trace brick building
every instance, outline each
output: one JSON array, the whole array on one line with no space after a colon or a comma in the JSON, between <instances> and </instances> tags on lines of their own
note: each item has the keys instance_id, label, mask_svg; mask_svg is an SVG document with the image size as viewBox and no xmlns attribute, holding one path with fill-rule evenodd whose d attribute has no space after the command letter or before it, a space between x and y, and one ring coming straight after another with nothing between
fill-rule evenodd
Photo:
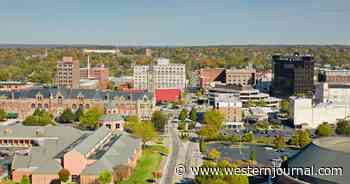
<instances>
[{"instance_id":1,"label":"brick building","mask_svg":"<svg viewBox=\"0 0 350 184\"><path fill-rule=\"evenodd\" d=\"M199 84L200 88L207 89L209 88L211 83L216 82L225 82L225 69L217 68L206 68L204 69L200 69L198 73L199 73Z\"/></svg>"},{"instance_id":2,"label":"brick building","mask_svg":"<svg viewBox=\"0 0 350 184\"><path fill-rule=\"evenodd\" d=\"M73 58L71 57L63 57L63 59L62 60L57 62L56 69L57 69L55 78L54 82L56 86L62 87L73 88L79 88L80 74L80 64L78 60L73 60Z\"/></svg>"},{"instance_id":3,"label":"brick building","mask_svg":"<svg viewBox=\"0 0 350 184\"><path fill-rule=\"evenodd\" d=\"M18 124L16 125L0 127L0 145L12 148L29 148L27 154L16 153L11 164L11 174L13 181L19 182L23 176L28 176L32 179L31 183L40 184L51 184L59 181L58 173L63 168L68 170L71 175L71 181L75 183L86 184L96 183L99 175L102 171L107 171L112 172L118 169L118 166L123 166L128 169L129 177L136 164L141 155L142 151L141 146L143 142L123 132L114 132L103 126L92 132L86 132L67 126L47 126L43 127L35 126L25 126ZM36 144L24 144L21 140L29 140ZM118 179L114 177L114 181Z\"/></svg>"},{"instance_id":4,"label":"brick building","mask_svg":"<svg viewBox=\"0 0 350 184\"><path fill-rule=\"evenodd\" d=\"M80 68L80 79L84 79L97 80L98 82L98 87L100 90L104 90L107 89L109 73L109 70L104 65L100 65L100 66L89 68L91 67L84 68Z\"/></svg>"},{"instance_id":5,"label":"brick building","mask_svg":"<svg viewBox=\"0 0 350 184\"><path fill-rule=\"evenodd\" d=\"M95 107L104 108L106 112L113 112L128 116L129 115L136 115L143 119L148 119L152 114L155 102L151 94L144 92L137 92L133 93L123 92L105 92L93 90L58 88L32 88L34 89L14 92L10 92L0 91L0 105L6 112L14 112L18 114L19 118L24 118L34 112L36 108L45 109L54 115L59 115L65 108L70 108L74 111L80 108L87 109ZM109 108L113 105L113 109Z\"/></svg>"},{"instance_id":6,"label":"brick building","mask_svg":"<svg viewBox=\"0 0 350 184\"><path fill-rule=\"evenodd\" d=\"M240 86L248 86L246 85L254 86L255 84L256 76L256 71L253 69L227 69L229 70L225 70L225 78L226 84L228 84Z\"/></svg>"}]
</instances>

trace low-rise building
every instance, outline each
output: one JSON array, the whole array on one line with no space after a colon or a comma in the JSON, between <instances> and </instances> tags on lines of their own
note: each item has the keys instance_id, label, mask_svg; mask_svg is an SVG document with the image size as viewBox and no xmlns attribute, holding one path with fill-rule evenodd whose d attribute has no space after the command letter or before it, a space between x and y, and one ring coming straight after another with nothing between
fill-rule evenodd
<instances>
[{"instance_id":1,"label":"low-rise building","mask_svg":"<svg viewBox=\"0 0 350 184\"><path fill-rule=\"evenodd\" d=\"M313 141L313 142L306 146L297 154L288 159L287 164L289 168L289 171L294 170L294 172L285 172L283 176L278 176L278 180L276 182L280 184L309 184L313 183L322 184L335 184L333 183L344 184L349 183L350 175L344 173L350 169L350 139L347 137L328 137L326 138L320 138ZM329 172L325 170L329 170L331 174L323 175L325 174L317 174L319 170L321 173L322 171ZM302 168L304 172L298 172L302 170L298 168ZM295 171L297 167L299 171ZM312 169L311 173L309 171Z\"/></svg>"},{"instance_id":2,"label":"low-rise building","mask_svg":"<svg viewBox=\"0 0 350 184\"><path fill-rule=\"evenodd\" d=\"M181 90L179 89L156 89L155 92L155 98L157 103L164 102L178 102L181 98Z\"/></svg>"},{"instance_id":3,"label":"low-rise building","mask_svg":"<svg viewBox=\"0 0 350 184\"><path fill-rule=\"evenodd\" d=\"M321 82L333 83L342 84L349 84L350 82L350 70L340 69L331 69L321 68L318 74L318 81Z\"/></svg>"},{"instance_id":4,"label":"low-rise building","mask_svg":"<svg viewBox=\"0 0 350 184\"><path fill-rule=\"evenodd\" d=\"M248 86L246 85L254 86L255 84L256 76L256 71L257 70L248 68L249 69L229 69L225 70L225 78L226 84L232 85L243 86Z\"/></svg>"},{"instance_id":5,"label":"low-rise building","mask_svg":"<svg viewBox=\"0 0 350 184\"><path fill-rule=\"evenodd\" d=\"M98 122L100 126L104 126L114 131L119 130L119 131L123 130L125 122L123 117L119 115L115 114L109 114L101 116Z\"/></svg>"},{"instance_id":6,"label":"low-rise building","mask_svg":"<svg viewBox=\"0 0 350 184\"><path fill-rule=\"evenodd\" d=\"M238 95L230 94L216 94L216 95L209 105L210 105L216 110L220 112L224 115L225 119L225 126L229 127L230 128L240 128L243 126L242 119L242 113L241 109L242 107L242 103L241 103Z\"/></svg>"},{"instance_id":7,"label":"low-rise building","mask_svg":"<svg viewBox=\"0 0 350 184\"><path fill-rule=\"evenodd\" d=\"M199 84L200 88L207 89L210 87L213 82L225 82L225 69L221 68L203 68L198 71L199 77Z\"/></svg>"},{"instance_id":8,"label":"low-rise building","mask_svg":"<svg viewBox=\"0 0 350 184\"><path fill-rule=\"evenodd\" d=\"M28 89L33 87L33 84L27 82L17 81L0 81L0 91L16 91L21 90Z\"/></svg>"},{"instance_id":9,"label":"low-rise building","mask_svg":"<svg viewBox=\"0 0 350 184\"><path fill-rule=\"evenodd\" d=\"M248 86L242 86L222 85L216 85L215 87L209 88L208 93L208 98L209 104L217 94L233 94L237 95L238 94L243 105L243 107L246 107L249 101L257 102L258 101L264 101L267 107L274 107L278 108L281 100L279 98L271 97L268 94L264 93L260 93L259 90L252 88L254 87Z\"/></svg>"},{"instance_id":10,"label":"low-rise building","mask_svg":"<svg viewBox=\"0 0 350 184\"><path fill-rule=\"evenodd\" d=\"M100 172L105 170L112 172L118 166L123 166L128 167L131 171L136 165L137 161L141 155L141 141L125 133L121 132L114 133L110 130L103 126L93 132L86 132L66 126L48 126L44 127L30 126L25 126L19 124L12 126L0 127L0 145L13 148L24 147L28 147L28 153L15 154L12 163L12 178L15 182L19 182L23 176L28 176L32 179L32 183L41 184L49 184L59 180L58 173L62 168L66 169L70 172L72 181L82 184L90 184L96 182ZM30 140L33 144L24 144L20 142L26 140Z\"/></svg>"},{"instance_id":11,"label":"low-rise building","mask_svg":"<svg viewBox=\"0 0 350 184\"><path fill-rule=\"evenodd\" d=\"M82 89L52 88L32 88L34 89L11 92L0 92L0 106L7 112L12 112L17 113L19 118L23 119L27 116L31 115L37 108L46 110L57 117L64 109L69 108L74 111L80 108L82 109L99 108L105 109L106 113L112 113L127 116L133 115L138 116L143 119L149 119L153 112L155 104L153 96L149 93L141 91L132 93L128 92L101 91Z\"/></svg>"},{"instance_id":12,"label":"low-rise building","mask_svg":"<svg viewBox=\"0 0 350 184\"><path fill-rule=\"evenodd\" d=\"M289 115L292 120L294 124L297 128L315 128L324 122L327 122L331 124L335 124L338 120L346 118L349 114L346 105L336 104L330 102L325 103L313 104L313 100L310 98L298 97L292 96L294 97L290 97L289 106Z\"/></svg>"},{"instance_id":13,"label":"low-rise building","mask_svg":"<svg viewBox=\"0 0 350 184\"><path fill-rule=\"evenodd\" d=\"M317 83L315 89L315 101L317 104L320 103L326 103L326 102L330 103L348 105L350 104L350 82L349 84L329 83Z\"/></svg>"}]
</instances>

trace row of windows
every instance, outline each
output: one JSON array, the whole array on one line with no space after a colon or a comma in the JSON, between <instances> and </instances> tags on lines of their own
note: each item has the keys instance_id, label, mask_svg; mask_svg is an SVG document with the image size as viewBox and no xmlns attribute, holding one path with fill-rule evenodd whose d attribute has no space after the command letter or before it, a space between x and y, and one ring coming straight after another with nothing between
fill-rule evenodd
<instances>
[{"instance_id":1,"label":"row of windows","mask_svg":"<svg viewBox=\"0 0 350 184\"><path fill-rule=\"evenodd\" d=\"M32 103L31 106L32 109L40 108L39 109L43 108L48 109L49 107L49 106L46 102L45 104L37 103L39 104ZM78 107L82 109L84 108L88 109L90 108L90 104L82 104L76 105L78 104L74 104L70 107L73 109L77 109Z\"/></svg>"}]
</instances>

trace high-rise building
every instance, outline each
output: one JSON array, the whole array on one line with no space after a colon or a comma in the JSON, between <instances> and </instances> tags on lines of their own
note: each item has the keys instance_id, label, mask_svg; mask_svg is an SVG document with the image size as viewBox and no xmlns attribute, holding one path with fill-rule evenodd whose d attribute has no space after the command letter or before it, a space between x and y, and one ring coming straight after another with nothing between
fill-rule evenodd
<instances>
[{"instance_id":1,"label":"high-rise building","mask_svg":"<svg viewBox=\"0 0 350 184\"><path fill-rule=\"evenodd\" d=\"M294 94L298 94L302 93L308 95L313 91L314 87L314 59L311 55L306 55L300 56L297 52L293 55L284 55L286 56L278 55L274 55L272 58L272 67L273 73L272 88L271 92L273 96L280 97L288 97Z\"/></svg>"},{"instance_id":2,"label":"high-rise building","mask_svg":"<svg viewBox=\"0 0 350 184\"><path fill-rule=\"evenodd\" d=\"M183 90L186 86L186 73L184 64L171 64L168 59L161 58L157 60L157 64L143 65L138 65L134 66L133 79L134 84L134 88L137 89L148 90L154 92L155 89L167 89L172 88Z\"/></svg>"},{"instance_id":3,"label":"high-rise building","mask_svg":"<svg viewBox=\"0 0 350 184\"><path fill-rule=\"evenodd\" d=\"M80 64L78 60L73 60L73 58L71 57L63 57L63 59L62 60L57 62L56 68L57 68L55 79L55 85L60 87L75 88L79 88L80 74Z\"/></svg>"}]
</instances>

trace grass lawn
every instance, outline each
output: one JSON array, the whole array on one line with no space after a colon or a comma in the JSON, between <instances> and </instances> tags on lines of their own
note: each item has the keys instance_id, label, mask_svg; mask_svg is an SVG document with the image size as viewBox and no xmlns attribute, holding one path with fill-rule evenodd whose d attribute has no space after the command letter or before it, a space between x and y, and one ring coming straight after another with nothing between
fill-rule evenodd
<instances>
[{"instance_id":1,"label":"grass lawn","mask_svg":"<svg viewBox=\"0 0 350 184\"><path fill-rule=\"evenodd\" d=\"M161 145L155 145L153 146L149 146L144 149L143 154L138 163L133 173L127 181L120 182L120 184L148 184L147 180L149 179L153 179L152 172L156 171L159 169L160 163L163 158L166 158L160 153L168 153L167 148Z\"/></svg>"}]
</instances>

